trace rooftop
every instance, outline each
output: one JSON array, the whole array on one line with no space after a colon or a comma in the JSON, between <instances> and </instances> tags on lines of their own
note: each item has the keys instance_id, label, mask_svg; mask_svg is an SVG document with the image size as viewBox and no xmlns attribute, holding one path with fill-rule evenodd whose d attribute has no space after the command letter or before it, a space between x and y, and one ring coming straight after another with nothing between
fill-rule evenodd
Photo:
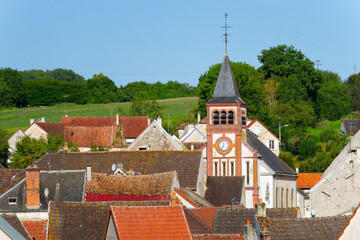
<instances>
[{"instance_id":1,"label":"rooftop","mask_svg":"<svg viewBox=\"0 0 360 240\"><path fill-rule=\"evenodd\" d=\"M37 240L46 240L46 233L47 225L47 221L22 221L22 223L32 238L34 238Z\"/></svg>"},{"instance_id":2,"label":"rooftop","mask_svg":"<svg viewBox=\"0 0 360 240\"><path fill-rule=\"evenodd\" d=\"M302 189L306 188L309 189L316 185L321 179L322 173L298 173L299 177L297 179L297 187L301 188Z\"/></svg>"}]
</instances>

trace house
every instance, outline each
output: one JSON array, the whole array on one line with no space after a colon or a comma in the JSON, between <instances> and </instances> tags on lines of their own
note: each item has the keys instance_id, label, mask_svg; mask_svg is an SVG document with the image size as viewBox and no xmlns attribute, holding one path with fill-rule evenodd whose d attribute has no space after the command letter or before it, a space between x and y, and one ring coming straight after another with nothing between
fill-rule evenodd
<instances>
[{"instance_id":1,"label":"house","mask_svg":"<svg viewBox=\"0 0 360 240\"><path fill-rule=\"evenodd\" d=\"M208 176L207 181L207 188L205 192L205 199L214 205L220 207L224 205L244 205L245 199L244 200L245 195L245 191L244 176Z\"/></svg>"},{"instance_id":2,"label":"house","mask_svg":"<svg viewBox=\"0 0 360 240\"><path fill-rule=\"evenodd\" d=\"M112 239L179 239L183 240L187 239L192 240L193 238L185 216L184 210L182 205L178 205L174 206L164 206L142 207L122 207L110 206L110 212L106 229L106 234L103 240Z\"/></svg>"},{"instance_id":3,"label":"house","mask_svg":"<svg viewBox=\"0 0 360 240\"><path fill-rule=\"evenodd\" d=\"M31 236L29 234L15 214L10 214L6 213L8 214L0 214L0 239L3 240L32 240Z\"/></svg>"},{"instance_id":4,"label":"house","mask_svg":"<svg viewBox=\"0 0 360 240\"><path fill-rule=\"evenodd\" d=\"M204 196L204 175L203 171L204 167L201 158L201 151L185 151L181 150L165 151L137 151L85 152L75 153L63 152L46 154L34 162L41 170L47 170L48 166L53 170L80 170L85 169L89 164L91 167L91 171L95 173L99 173L114 174L117 168L127 171L132 170L141 174L145 175L166 172L176 171L179 181L181 187L186 187L197 192L200 196Z\"/></svg>"},{"instance_id":5,"label":"house","mask_svg":"<svg viewBox=\"0 0 360 240\"><path fill-rule=\"evenodd\" d=\"M346 134L350 134L350 132L353 136L355 134L359 131L360 127L360 119L349 119L343 118L340 127L340 132L344 132Z\"/></svg>"},{"instance_id":6,"label":"house","mask_svg":"<svg viewBox=\"0 0 360 240\"><path fill-rule=\"evenodd\" d=\"M125 201L103 202L55 202L51 201L49 204L49 215L47 235L47 240L76 239L81 239L94 240L103 239L106 231L109 216L110 206L164 206L169 205L169 201Z\"/></svg>"},{"instance_id":7,"label":"house","mask_svg":"<svg viewBox=\"0 0 360 240\"><path fill-rule=\"evenodd\" d=\"M360 200L360 160L358 152L360 148L360 134L358 131L350 141L324 172L320 181L310 189L310 205L312 214L318 217L331 216L342 214L351 214L354 206L357 206Z\"/></svg>"},{"instance_id":8,"label":"house","mask_svg":"<svg viewBox=\"0 0 360 240\"><path fill-rule=\"evenodd\" d=\"M48 214L48 204L50 200L61 201L78 201L80 202L84 200L84 188L85 170L61 170L41 171L36 165L27 168L25 177L0 197L0 212L11 212L16 213L20 220L47 220Z\"/></svg>"},{"instance_id":9,"label":"house","mask_svg":"<svg viewBox=\"0 0 360 240\"><path fill-rule=\"evenodd\" d=\"M180 142L180 144L164 130L161 125L161 120L160 115L157 120L155 120L136 138L127 148L127 150L183 150L187 148Z\"/></svg>"},{"instance_id":10,"label":"house","mask_svg":"<svg viewBox=\"0 0 360 240\"><path fill-rule=\"evenodd\" d=\"M35 122L34 119L30 119L30 125L24 132L20 129L15 132L8 140L10 152L16 152L16 144L22 137L27 136L38 139L42 137L46 138L50 134L63 136L65 140L73 142L82 151L89 151L92 146L100 146L109 148L112 150L118 150L124 148L134 141L149 124L149 119L146 117L122 117L118 115L114 117L70 117L66 116L61 118L61 122L45 122L45 118L41 118Z\"/></svg>"},{"instance_id":11,"label":"house","mask_svg":"<svg viewBox=\"0 0 360 240\"><path fill-rule=\"evenodd\" d=\"M352 215L347 222L343 230L342 230L338 239L341 240L356 239L360 239L360 227L359 229L360 223L360 212L359 207L360 209L360 203L354 211Z\"/></svg>"},{"instance_id":12,"label":"house","mask_svg":"<svg viewBox=\"0 0 360 240\"><path fill-rule=\"evenodd\" d=\"M175 187L179 187L179 181L175 170L173 172L145 175L130 175L126 176L120 175L110 175L99 173L93 173L90 179L87 179L85 186L85 201L89 202L100 201L137 201L170 200Z\"/></svg>"}]
</instances>

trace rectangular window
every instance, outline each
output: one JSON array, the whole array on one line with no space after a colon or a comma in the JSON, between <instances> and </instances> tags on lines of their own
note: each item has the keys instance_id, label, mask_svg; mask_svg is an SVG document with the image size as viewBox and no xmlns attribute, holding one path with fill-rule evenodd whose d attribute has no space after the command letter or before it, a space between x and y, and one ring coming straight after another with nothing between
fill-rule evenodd
<instances>
[{"instance_id":1,"label":"rectangular window","mask_svg":"<svg viewBox=\"0 0 360 240\"><path fill-rule=\"evenodd\" d=\"M230 163L231 169L231 176L235 176L234 162L232 162Z\"/></svg>"},{"instance_id":2,"label":"rectangular window","mask_svg":"<svg viewBox=\"0 0 360 240\"><path fill-rule=\"evenodd\" d=\"M221 175L226 176L226 162L223 162L222 165L222 170L223 174Z\"/></svg>"},{"instance_id":3,"label":"rectangular window","mask_svg":"<svg viewBox=\"0 0 360 240\"><path fill-rule=\"evenodd\" d=\"M218 164L216 161L214 164L214 176L218 176Z\"/></svg>"},{"instance_id":4,"label":"rectangular window","mask_svg":"<svg viewBox=\"0 0 360 240\"><path fill-rule=\"evenodd\" d=\"M274 140L269 140L269 149L272 149L270 150L274 149Z\"/></svg>"},{"instance_id":5,"label":"rectangular window","mask_svg":"<svg viewBox=\"0 0 360 240\"><path fill-rule=\"evenodd\" d=\"M17 197L9 197L8 200L8 204L11 205L16 205L17 203Z\"/></svg>"},{"instance_id":6,"label":"rectangular window","mask_svg":"<svg viewBox=\"0 0 360 240\"><path fill-rule=\"evenodd\" d=\"M249 184L250 184L250 175L249 177L250 173L250 169L249 162L246 162L246 173L247 171L246 179L246 183Z\"/></svg>"},{"instance_id":7,"label":"rectangular window","mask_svg":"<svg viewBox=\"0 0 360 240\"><path fill-rule=\"evenodd\" d=\"M147 150L147 148L145 147L139 147L139 150Z\"/></svg>"},{"instance_id":8,"label":"rectangular window","mask_svg":"<svg viewBox=\"0 0 360 240\"><path fill-rule=\"evenodd\" d=\"M348 122L348 126L351 127L356 127L356 123L354 122Z\"/></svg>"}]
</instances>

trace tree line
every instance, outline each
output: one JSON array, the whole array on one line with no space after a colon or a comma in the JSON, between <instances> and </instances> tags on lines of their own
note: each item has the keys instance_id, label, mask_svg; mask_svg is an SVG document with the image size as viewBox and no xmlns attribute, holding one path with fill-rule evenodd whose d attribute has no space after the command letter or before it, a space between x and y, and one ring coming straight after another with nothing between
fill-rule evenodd
<instances>
[{"instance_id":1,"label":"tree line","mask_svg":"<svg viewBox=\"0 0 360 240\"><path fill-rule=\"evenodd\" d=\"M274 134L278 135L279 121L281 119L282 133L282 156L290 165L294 166L295 161L300 162L300 171L324 171L328 165L347 143L347 136L339 136L338 132L326 132L317 139L312 139L306 131L307 128L317 126L327 120L337 120L353 111L360 109L360 74L354 74L345 81L341 81L339 74L315 69L313 62L293 46L281 45L262 51L258 58L261 66L257 69L245 63L239 62L231 62L232 69L242 98L248 105L248 116L252 119L258 119L266 125ZM198 106L203 118L206 114L205 103L211 98L221 66L221 64L217 64L210 67L199 79L198 89L199 99Z\"/></svg>"},{"instance_id":2,"label":"tree line","mask_svg":"<svg viewBox=\"0 0 360 240\"><path fill-rule=\"evenodd\" d=\"M0 71L0 109L12 107L39 106L49 106L65 102L70 103L82 104L93 103L106 103L131 101L135 98L141 98L150 100L180 97L197 96L196 87L193 87L186 83L179 83L175 81L170 81L166 83L162 83L158 82L153 84L144 82L143 81L130 83L124 86L117 87L113 81L108 77L100 73L87 80L70 70L62 69L56 69L51 71L33 70L18 71L10 68L2 68Z\"/></svg>"}]
</instances>

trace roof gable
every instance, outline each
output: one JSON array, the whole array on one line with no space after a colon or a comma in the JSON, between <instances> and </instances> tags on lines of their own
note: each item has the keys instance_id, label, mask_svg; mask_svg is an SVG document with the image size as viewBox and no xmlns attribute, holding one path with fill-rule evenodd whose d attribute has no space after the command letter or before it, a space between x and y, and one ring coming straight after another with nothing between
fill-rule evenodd
<instances>
[{"instance_id":1,"label":"roof gable","mask_svg":"<svg viewBox=\"0 0 360 240\"><path fill-rule=\"evenodd\" d=\"M195 215L212 230L213 226L215 214L216 209L220 208L218 207L201 207L203 208L191 209L190 208L190 212L191 212Z\"/></svg>"},{"instance_id":2,"label":"roof gable","mask_svg":"<svg viewBox=\"0 0 360 240\"><path fill-rule=\"evenodd\" d=\"M173 206L140 207L118 207L112 206L110 207L111 215L113 218L119 239L122 238L127 239L131 238L136 239L192 239L192 237L185 215L182 205L177 205Z\"/></svg>"},{"instance_id":3,"label":"roof gable","mask_svg":"<svg viewBox=\"0 0 360 240\"><path fill-rule=\"evenodd\" d=\"M187 221L188 223L192 234L208 234L212 233L211 229L204 223L195 215L191 212L185 207L183 207Z\"/></svg>"},{"instance_id":4,"label":"roof gable","mask_svg":"<svg viewBox=\"0 0 360 240\"><path fill-rule=\"evenodd\" d=\"M15 176L18 174L24 171L24 169L12 169L0 168L0 196L7 191L16 184L14 184Z\"/></svg>"}]
</instances>

